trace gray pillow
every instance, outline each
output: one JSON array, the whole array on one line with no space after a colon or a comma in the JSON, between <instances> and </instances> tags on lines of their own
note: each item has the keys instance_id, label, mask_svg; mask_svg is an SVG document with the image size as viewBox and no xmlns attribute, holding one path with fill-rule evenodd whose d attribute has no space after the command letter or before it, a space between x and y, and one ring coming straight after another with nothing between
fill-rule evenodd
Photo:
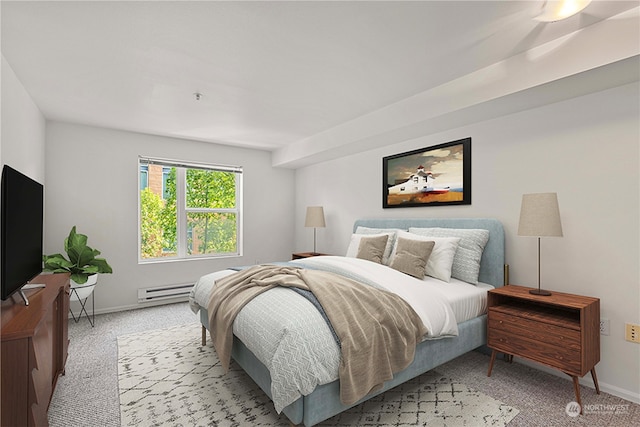
<instances>
[{"instance_id":1,"label":"gray pillow","mask_svg":"<svg viewBox=\"0 0 640 427\"><path fill-rule=\"evenodd\" d=\"M461 238L453 261L451 276L460 280L473 284L478 284L478 279L480 268L480 263L483 251L489 239L489 231L482 229L425 228L410 228L409 232L429 237L457 237Z\"/></svg>"},{"instance_id":2,"label":"gray pillow","mask_svg":"<svg viewBox=\"0 0 640 427\"><path fill-rule=\"evenodd\" d=\"M426 265L436 242L432 241L424 241L409 239L398 237L396 241L396 248L395 255L391 261L390 267L409 275L420 279L424 279Z\"/></svg>"},{"instance_id":3,"label":"gray pillow","mask_svg":"<svg viewBox=\"0 0 640 427\"><path fill-rule=\"evenodd\" d=\"M361 237L356 257L378 263L382 263L383 257L389 236L387 235L381 235L373 237Z\"/></svg>"},{"instance_id":4,"label":"gray pillow","mask_svg":"<svg viewBox=\"0 0 640 427\"><path fill-rule=\"evenodd\" d=\"M358 226L355 233L358 234L370 235L371 234L388 234L389 238L387 242L383 256L382 263L388 265L390 259L391 253L395 243L396 237L396 233L401 230L397 229L371 228L368 227Z\"/></svg>"}]
</instances>

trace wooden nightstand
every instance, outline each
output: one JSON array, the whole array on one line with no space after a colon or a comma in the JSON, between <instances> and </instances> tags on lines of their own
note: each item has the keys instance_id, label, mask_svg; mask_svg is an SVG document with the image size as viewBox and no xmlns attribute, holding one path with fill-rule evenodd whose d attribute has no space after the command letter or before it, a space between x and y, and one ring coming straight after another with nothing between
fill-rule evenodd
<instances>
[{"instance_id":1,"label":"wooden nightstand","mask_svg":"<svg viewBox=\"0 0 640 427\"><path fill-rule=\"evenodd\" d=\"M328 254L313 252L303 252L299 253L293 253L292 256L292 260L307 258L317 256L324 256L328 255Z\"/></svg>"},{"instance_id":2,"label":"wooden nightstand","mask_svg":"<svg viewBox=\"0 0 640 427\"><path fill-rule=\"evenodd\" d=\"M531 288L512 285L488 291L488 317L487 344L492 350L488 373L490 377L497 351L508 355L521 357L559 370L572 377L577 402L582 408L578 378L590 371L598 394L600 393L594 366L600 361L600 341L599 326L600 318L599 299L557 292L552 292L552 296L539 296L528 293Z\"/></svg>"}]
</instances>

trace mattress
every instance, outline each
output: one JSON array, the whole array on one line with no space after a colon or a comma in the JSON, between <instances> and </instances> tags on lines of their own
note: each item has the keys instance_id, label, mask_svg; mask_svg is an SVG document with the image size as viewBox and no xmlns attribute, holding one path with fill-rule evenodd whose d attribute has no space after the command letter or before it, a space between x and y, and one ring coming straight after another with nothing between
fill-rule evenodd
<instances>
[{"instance_id":1,"label":"mattress","mask_svg":"<svg viewBox=\"0 0 640 427\"><path fill-rule=\"evenodd\" d=\"M436 287L449 302L456 318L456 322L459 324L466 321L486 313L487 309L487 294L489 290L494 289L494 286L480 282L477 286L452 278L449 283L436 279L427 276L423 281L430 286Z\"/></svg>"}]
</instances>

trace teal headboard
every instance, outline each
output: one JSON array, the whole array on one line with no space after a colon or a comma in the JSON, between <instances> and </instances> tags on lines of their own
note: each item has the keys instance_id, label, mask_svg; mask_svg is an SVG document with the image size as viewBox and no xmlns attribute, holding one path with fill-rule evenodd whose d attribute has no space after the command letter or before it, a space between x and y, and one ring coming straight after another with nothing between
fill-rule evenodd
<instances>
[{"instance_id":1,"label":"teal headboard","mask_svg":"<svg viewBox=\"0 0 640 427\"><path fill-rule=\"evenodd\" d=\"M479 281L490 284L496 287L504 286L505 243L504 230L501 222L495 219L486 218L381 218L379 219L360 219L355 221L353 228L354 232L360 226L374 228L394 228L406 230L410 227L430 227L476 229L486 229L491 233L482 255L479 277Z\"/></svg>"}]
</instances>

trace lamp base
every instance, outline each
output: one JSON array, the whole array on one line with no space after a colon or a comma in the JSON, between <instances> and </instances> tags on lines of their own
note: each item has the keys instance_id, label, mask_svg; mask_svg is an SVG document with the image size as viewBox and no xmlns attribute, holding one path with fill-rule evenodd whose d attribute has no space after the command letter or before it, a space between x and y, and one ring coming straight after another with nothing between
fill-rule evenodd
<instances>
[{"instance_id":1,"label":"lamp base","mask_svg":"<svg viewBox=\"0 0 640 427\"><path fill-rule=\"evenodd\" d=\"M530 294L544 296L550 296L553 294L550 292L545 290L539 289L531 289L529 292Z\"/></svg>"}]
</instances>

